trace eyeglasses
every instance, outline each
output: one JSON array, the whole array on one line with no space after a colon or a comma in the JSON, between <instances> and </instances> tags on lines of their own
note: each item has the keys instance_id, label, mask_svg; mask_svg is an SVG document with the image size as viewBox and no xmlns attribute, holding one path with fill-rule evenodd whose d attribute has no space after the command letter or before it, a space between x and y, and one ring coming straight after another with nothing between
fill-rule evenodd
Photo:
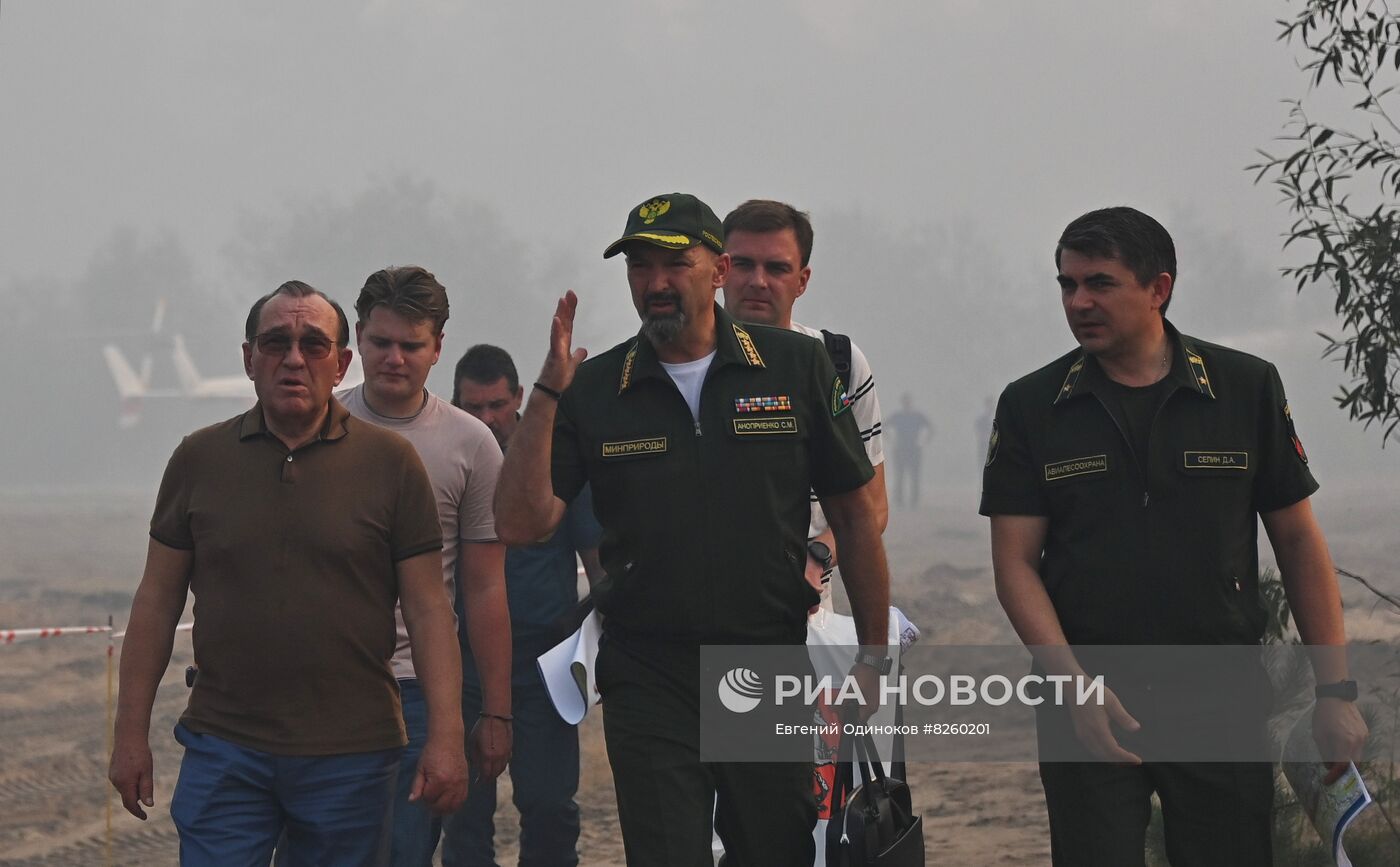
<instances>
[{"instance_id":1,"label":"eyeglasses","mask_svg":"<svg viewBox=\"0 0 1400 867\"><path fill-rule=\"evenodd\" d=\"M291 349L293 342L291 336L283 332L274 331L255 335L254 341L259 351L264 354L272 356L285 356ZM316 360L323 359L330 355L335 346L333 342L322 336L314 334L307 334L295 341L303 358Z\"/></svg>"}]
</instances>

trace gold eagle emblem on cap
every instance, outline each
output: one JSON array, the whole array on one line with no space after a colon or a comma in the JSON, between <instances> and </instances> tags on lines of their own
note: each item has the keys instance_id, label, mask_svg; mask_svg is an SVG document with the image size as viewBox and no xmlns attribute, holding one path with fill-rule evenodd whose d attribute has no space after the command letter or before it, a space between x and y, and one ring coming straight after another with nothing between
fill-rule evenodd
<instances>
[{"instance_id":1,"label":"gold eagle emblem on cap","mask_svg":"<svg viewBox=\"0 0 1400 867\"><path fill-rule=\"evenodd\" d=\"M638 213L643 219L644 223L649 225L654 222L657 218L665 214L669 211L671 204L669 200L657 198L650 201L640 206Z\"/></svg>"}]
</instances>

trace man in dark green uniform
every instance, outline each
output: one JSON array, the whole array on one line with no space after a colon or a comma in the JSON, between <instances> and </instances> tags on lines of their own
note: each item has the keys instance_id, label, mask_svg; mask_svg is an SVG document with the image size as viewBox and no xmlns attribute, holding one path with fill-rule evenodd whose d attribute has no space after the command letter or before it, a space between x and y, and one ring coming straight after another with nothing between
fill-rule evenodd
<instances>
[{"instance_id":1,"label":"man in dark green uniform","mask_svg":"<svg viewBox=\"0 0 1400 867\"><path fill-rule=\"evenodd\" d=\"M571 291L560 301L552 324L550 350L508 454L497 496L497 531L509 545L547 537L584 483L591 483L597 517L605 530L599 550L607 578L595 592L605 627L596 670L628 864L685 867L711 864L711 813L733 865L811 865L815 816L810 763L701 763L699 759L699 647L706 644L803 644L807 609L819 598L804 578L810 490L817 491L843 554L843 574L863 649L852 671L872 697L878 670L885 668L889 573L866 486L874 474L862 447L845 388L819 341L784 329L737 324L714 301L729 269L720 222L708 206L691 195L676 193L648 199L629 214L624 235L603 254L625 253L632 297L643 323L638 335L580 366L586 351L571 349L577 299Z\"/></svg>"},{"instance_id":2,"label":"man in dark green uniform","mask_svg":"<svg viewBox=\"0 0 1400 867\"><path fill-rule=\"evenodd\" d=\"M1131 208L1117 207L1087 213L1066 227L1055 253L1065 315L1080 348L1007 386L999 400L984 472L981 513L990 516L997 594L1017 633L1049 673L1076 676L1101 672L1087 645L1249 645L1260 641L1265 617L1258 597L1257 514L1268 532L1300 634L1312 648L1319 695L1313 721L1316 740L1336 775L1359 753L1367 731L1354 705L1355 683L1348 681L1344 629L1335 574L1308 498L1316 489L1275 368L1259 358L1182 335L1163 317L1176 280L1172 238L1156 220ZM1152 792L1161 797L1172 864L1269 865L1272 774L1269 764L1145 762L1124 747L1161 730L1172 705L1150 698L1154 684L1139 678L1113 683L1104 704L1042 710L1041 744L1056 725L1082 750L1082 762L1041 762L1055 865L1141 865ZM1220 719L1221 736L1262 736L1265 699ZM1174 689L1210 672L1167 672Z\"/></svg>"}]
</instances>

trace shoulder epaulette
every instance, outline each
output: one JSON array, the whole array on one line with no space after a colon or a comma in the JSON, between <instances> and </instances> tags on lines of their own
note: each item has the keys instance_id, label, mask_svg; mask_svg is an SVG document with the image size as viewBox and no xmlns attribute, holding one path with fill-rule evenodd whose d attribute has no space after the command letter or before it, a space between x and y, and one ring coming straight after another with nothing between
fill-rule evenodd
<instances>
[{"instance_id":1,"label":"shoulder epaulette","mask_svg":"<svg viewBox=\"0 0 1400 867\"><path fill-rule=\"evenodd\" d=\"M758 352L751 336L737 323L733 323L732 328L749 365L753 367L765 367L763 360Z\"/></svg>"},{"instance_id":2,"label":"shoulder epaulette","mask_svg":"<svg viewBox=\"0 0 1400 867\"><path fill-rule=\"evenodd\" d=\"M1202 393L1214 398L1216 398L1202 357L1192 349L1188 348L1186 352L1186 357L1197 387Z\"/></svg>"},{"instance_id":3,"label":"shoulder epaulette","mask_svg":"<svg viewBox=\"0 0 1400 867\"><path fill-rule=\"evenodd\" d=\"M624 359L618 389L618 395L622 394L629 387L633 369L638 349L638 341L634 340Z\"/></svg>"},{"instance_id":4,"label":"shoulder epaulette","mask_svg":"<svg viewBox=\"0 0 1400 867\"><path fill-rule=\"evenodd\" d=\"M1072 394L1085 367L1086 359L1082 354L1071 366L1055 399L1052 403L1056 404Z\"/></svg>"}]
</instances>

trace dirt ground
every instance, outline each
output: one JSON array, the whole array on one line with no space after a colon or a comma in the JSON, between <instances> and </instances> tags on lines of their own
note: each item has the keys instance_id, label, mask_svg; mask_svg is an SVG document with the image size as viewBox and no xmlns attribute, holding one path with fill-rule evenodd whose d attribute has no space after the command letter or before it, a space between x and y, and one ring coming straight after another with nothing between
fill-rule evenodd
<instances>
[{"instance_id":1,"label":"dirt ground","mask_svg":"<svg viewBox=\"0 0 1400 867\"><path fill-rule=\"evenodd\" d=\"M106 785L108 671L105 636L68 636L0 646L0 865L177 864L177 838L166 810L180 757L170 732L185 702L183 669L191 661L187 634L182 633L157 699L151 731L157 773L156 808L145 824L124 813ZM0 499L0 628L102 624L110 613L122 629L144 557L151 492L71 493L8 491ZM940 492L948 505L894 513L886 538L894 579L894 600L923 631L922 644L1001 644L1016 640L995 599L988 558L985 521L974 515L976 492ZM909 768L916 809L924 815L930 864L1047 865L1048 839L1037 771L1033 764L912 764ZM1369 488L1320 492L1316 504L1338 565L1365 576L1385 591L1400 597L1399 490L1379 482ZM601 714L594 710L582 724L582 862L590 866L622 863L610 777L602 742ZM1395 640L1400 631L1400 616L1353 582L1343 581L1349 631L1354 638ZM497 823L499 863L515 863L518 827L510 803L508 777L503 779Z\"/></svg>"}]
</instances>

